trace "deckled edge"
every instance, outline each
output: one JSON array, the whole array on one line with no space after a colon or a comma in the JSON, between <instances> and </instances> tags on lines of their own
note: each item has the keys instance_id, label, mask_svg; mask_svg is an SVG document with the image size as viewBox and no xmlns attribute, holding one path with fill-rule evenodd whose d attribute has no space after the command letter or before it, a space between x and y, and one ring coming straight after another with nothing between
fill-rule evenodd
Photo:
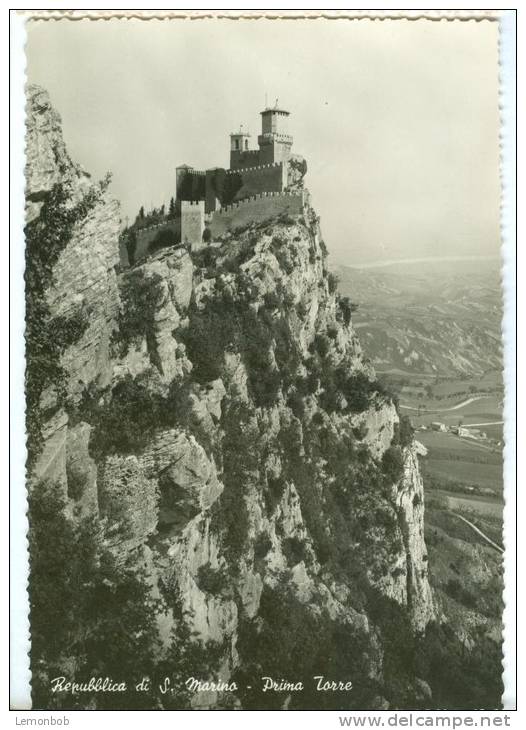
<instances>
[{"instance_id":1,"label":"deckled edge","mask_svg":"<svg viewBox=\"0 0 526 730\"><path fill-rule=\"evenodd\" d=\"M11 709L22 710L31 709L30 635L28 587L29 568L27 498L25 471L26 458L24 377L25 373L24 335L25 327L25 292L24 279L25 257L24 223L25 193L25 100L26 66L25 47L26 41L25 18L11 13L10 22L10 77L11 87L10 110L10 323L10 478L10 695L9 700Z\"/></svg>"},{"instance_id":2,"label":"deckled edge","mask_svg":"<svg viewBox=\"0 0 526 730\"><path fill-rule=\"evenodd\" d=\"M504 582L503 709L516 709L516 368L516 247L515 168L516 164L515 123L515 33L516 19L513 10L341 11L309 11L281 13L273 11L212 11L139 11L19 10L11 15L11 130L18 130L11 143L10 250L10 304L11 334L10 429L13 435L10 452L11 481L10 504L10 708L20 710L31 709L31 696L29 604L27 590L29 573L27 503L25 480L26 449L25 444L24 371L24 249L23 222L24 218L25 100L26 65L25 61L26 21L91 20L116 20L229 19L233 20L282 19L381 20L398 19L444 21L499 21L499 86L502 267L501 272L504 306L502 327L505 389L504 416Z\"/></svg>"},{"instance_id":3,"label":"deckled edge","mask_svg":"<svg viewBox=\"0 0 526 730\"><path fill-rule=\"evenodd\" d=\"M453 10L437 9L415 10L289 10L199 10L62 10L49 9L51 10L23 10L17 11L28 19L48 21L55 20L69 20L76 21L85 19L92 20L134 19L143 20L173 20L177 19L194 20L211 19L250 20L266 19L281 20L314 19L347 20L368 19L372 20L407 19L416 21L422 19L437 21L447 20L452 21L486 20L497 21L504 11L488 9L482 10Z\"/></svg>"},{"instance_id":4,"label":"deckled edge","mask_svg":"<svg viewBox=\"0 0 526 730\"><path fill-rule=\"evenodd\" d=\"M503 437L504 483L503 539L504 543L503 638L503 677L504 690L502 698L503 710L514 710L517 706L517 675L516 654L517 620L516 603L517 592L516 577L517 556L516 549L517 506L516 479L516 287L516 60L516 17L513 10L503 12L499 22L499 48L500 176L501 190L500 213L501 248L501 282L503 302L502 341L503 345L504 419Z\"/></svg>"}]
</instances>

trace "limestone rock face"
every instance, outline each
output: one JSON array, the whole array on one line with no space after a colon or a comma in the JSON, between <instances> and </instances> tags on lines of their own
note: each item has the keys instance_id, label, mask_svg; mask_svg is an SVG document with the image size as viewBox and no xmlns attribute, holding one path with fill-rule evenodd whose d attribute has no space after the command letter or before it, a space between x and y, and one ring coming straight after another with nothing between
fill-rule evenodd
<instances>
[{"instance_id":1,"label":"limestone rock face","mask_svg":"<svg viewBox=\"0 0 526 730\"><path fill-rule=\"evenodd\" d=\"M71 317L81 311L88 315L88 326L62 356L67 391L63 403L51 388L42 395L43 444L33 476L53 481L68 503L68 510L98 517L107 544L121 560L137 554L147 555L153 596L159 596L162 587L181 598L185 619L200 638L219 644L222 654L216 675L227 680L243 660L239 639L241 626L262 624L262 595L285 590L316 616L326 616L369 638L371 658L368 676L381 678L383 647L360 588L363 582L404 607L415 631L422 631L434 615L423 532L424 504L417 443L402 448L404 473L387 481L381 462L394 441L399 419L395 405L378 386L329 271L318 218L308 205L302 215L251 225L198 253L173 247L160 251L128 270L116 273L120 220L118 204L105 194L75 231L58 259L46 297L53 316ZM42 89L33 88L28 105L28 215L38 216L42 199L57 181L71 185L73 201L91 183L69 157L62 139L59 118ZM135 276L143 281L154 277L161 293L152 317L138 326L138 334L123 353L116 345L124 313L122 287ZM215 315L213 328L203 328L203 342L193 342L186 336L205 311ZM351 409L350 381L365 389L363 406ZM166 645L175 618L170 609L158 619ZM199 376L198 358L213 357L210 382ZM127 385L129 402L119 402L118 386ZM339 504L352 505L353 513L341 514ZM295 170L294 184L302 184L302 170ZM211 696L206 701L210 707L219 699ZM324 513L332 505L332 522ZM348 466L339 474L340 459Z\"/></svg>"},{"instance_id":2,"label":"limestone rock face","mask_svg":"<svg viewBox=\"0 0 526 730\"><path fill-rule=\"evenodd\" d=\"M106 385L111 379L109 343L119 302L114 268L118 261L117 245L120 226L119 204L106 194L75 228L68 244L61 253L53 269L52 285L46 293L51 315L66 318L79 314L88 319L88 325L80 339L65 351L62 364L69 377L68 390L75 398L86 385L99 378ZM89 175L71 160L64 144L60 117L52 106L47 91L32 84L28 88L26 150L26 179L27 217L29 221L39 214L42 201L55 185L59 183L66 186L70 193L72 206L93 187Z\"/></svg>"},{"instance_id":3,"label":"limestone rock face","mask_svg":"<svg viewBox=\"0 0 526 730\"><path fill-rule=\"evenodd\" d=\"M66 468L68 495L72 504L79 505L85 514L97 514L98 510L97 475L97 467L96 463L89 453L89 441L92 428L88 423L81 422L76 425L68 428L66 443Z\"/></svg>"},{"instance_id":4,"label":"limestone rock face","mask_svg":"<svg viewBox=\"0 0 526 730\"><path fill-rule=\"evenodd\" d=\"M223 491L223 486L218 478L215 464L208 458L204 449L193 436L174 430L161 432L151 444L141 458L141 463L144 474L157 480L160 486L161 497L159 518L162 524L185 524L195 515L210 508Z\"/></svg>"},{"instance_id":5,"label":"limestone rock face","mask_svg":"<svg viewBox=\"0 0 526 730\"><path fill-rule=\"evenodd\" d=\"M355 419L357 426L365 428L364 440L368 445L370 450L378 458L380 459L390 445L393 438L395 425L399 422L399 418L393 403L389 401L383 403L376 408L371 408L366 411Z\"/></svg>"},{"instance_id":6,"label":"limestone rock face","mask_svg":"<svg viewBox=\"0 0 526 730\"><path fill-rule=\"evenodd\" d=\"M185 608L193 618L193 629L205 639L220 642L234 638L237 625L238 611L232 595L214 595L200 588L198 574L201 567L208 566L213 570L219 569L223 563L217 537L210 529L210 518L204 515L199 515L188 524L179 540L170 548L171 568L175 576L184 601Z\"/></svg>"},{"instance_id":7,"label":"limestone rock face","mask_svg":"<svg viewBox=\"0 0 526 730\"><path fill-rule=\"evenodd\" d=\"M118 203L105 196L74 231L71 241L59 258L54 270L54 280L52 288L48 292L48 301L52 313L57 316L69 317L80 311L88 320L88 325L81 338L67 349L63 357L63 366L69 376L69 391L77 396L88 383L98 380L102 386L110 383L112 371L110 349L111 334L114 328L119 304L116 276L114 268L117 262L115 247L118 238L120 223Z\"/></svg>"},{"instance_id":8,"label":"limestone rock face","mask_svg":"<svg viewBox=\"0 0 526 730\"><path fill-rule=\"evenodd\" d=\"M396 499L401 530L403 535L407 566L407 600L413 624L417 630L422 631L435 614L428 574L428 557L424 539L424 492L422 479L418 468L417 447L413 446L405 449L404 476L400 485Z\"/></svg>"},{"instance_id":9,"label":"limestone rock face","mask_svg":"<svg viewBox=\"0 0 526 730\"><path fill-rule=\"evenodd\" d=\"M159 251L155 256L133 269L133 273L148 279L154 277L161 282L162 292L161 303L155 313L155 325L153 335L154 360L157 366L160 382L167 385L177 378L183 377L189 373L192 367L185 355L185 347L175 338L175 332L185 320L187 310L192 292L193 268L191 257L185 249L180 248ZM149 370L152 358L145 337L141 342L130 344L124 357L115 361L113 365L113 377L117 380L129 373L133 378ZM120 284L127 276L126 272L120 276Z\"/></svg>"},{"instance_id":10,"label":"limestone rock face","mask_svg":"<svg viewBox=\"0 0 526 730\"><path fill-rule=\"evenodd\" d=\"M147 478L136 455L120 456L109 456L99 469L98 490L98 497L101 515L107 519L109 524L107 532L109 545L116 551L124 555L131 550L143 544L155 530L157 525L157 511L158 495L156 482Z\"/></svg>"},{"instance_id":11,"label":"limestone rock face","mask_svg":"<svg viewBox=\"0 0 526 730\"><path fill-rule=\"evenodd\" d=\"M26 144L26 185L27 217L29 221L38 215L43 198L56 183L72 183L76 185L89 179L88 175L80 166L73 163L66 149L62 134L61 117L52 105L47 91L39 86L32 84L27 86L26 125L27 129Z\"/></svg>"}]
</instances>

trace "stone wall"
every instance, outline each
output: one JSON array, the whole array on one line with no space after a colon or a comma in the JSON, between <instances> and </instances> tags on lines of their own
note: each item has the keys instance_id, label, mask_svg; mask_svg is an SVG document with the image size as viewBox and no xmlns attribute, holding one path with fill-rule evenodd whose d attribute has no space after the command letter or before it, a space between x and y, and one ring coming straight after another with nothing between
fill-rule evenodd
<instances>
[{"instance_id":1,"label":"stone wall","mask_svg":"<svg viewBox=\"0 0 526 730\"><path fill-rule=\"evenodd\" d=\"M181 203L181 239L182 243L189 243L193 249L201 247L203 243L204 222L205 212L205 204L204 200L196 201L183 201Z\"/></svg>"},{"instance_id":2,"label":"stone wall","mask_svg":"<svg viewBox=\"0 0 526 730\"><path fill-rule=\"evenodd\" d=\"M181 241L181 219L173 219L142 229L136 230L136 237L137 241L134 258L136 262L144 258L148 255L149 251L151 245L160 233L165 231L173 233L174 239L174 243ZM121 246L121 264L128 265L127 260L125 264L123 261L123 256L124 252Z\"/></svg>"},{"instance_id":3,"label":"stone wall","mask_svg":"<svg viewBox=\"0 0 526 730\"><path fill-rule=\"evenodd\" d=\"M230 169L237 169L256 166L260 165L260 161L259 150L232 150L230 156Z\"/></svg>"},{"instance_id":4,"label":"stone wall","mask_svg":"<svg viewBox=\"0 0 526 730\"><path fill-rule=\"evenodd\" d=\"M270 164L280 162L287 162L290 157L293 140L292 136L284 134L265 133L258 136L258 142L260 149L259 159L261 164Z\"/></svg>"},{"instance_id":5,"label":"stone wall","mask_svg":"<svg viewBox=\"0 0 526 730\"><path fill-rule=\"evenodd\" d=\"M244 200L222 209L212 214L209 225L213 239L232 229L246 225L252 222L260 222L264 220L273 218L282 213L287 213L293 216L301 214L306 203L306 191L294 193L264 193L247 200Z\"/></svg>"},{"instance_id":6,"label":"stone wall","mask_svg":"<svg viewBox=\"0 0 526 730\"><path fill-rule=\"evenodd\" d=\"M287 172L286 167L281 163L264 165L256 167L236 170L234 174L239 174L242 178L242 186L234 197L236 201L266 192L283 192L287 183Z\"/></svg>"}]
</instances>

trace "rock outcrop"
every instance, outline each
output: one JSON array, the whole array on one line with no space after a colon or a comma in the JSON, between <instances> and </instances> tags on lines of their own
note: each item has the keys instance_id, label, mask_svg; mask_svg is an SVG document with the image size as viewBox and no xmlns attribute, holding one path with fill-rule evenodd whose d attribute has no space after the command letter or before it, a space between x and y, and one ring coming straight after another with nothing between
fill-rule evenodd
<instances>
[{"instance_id":1,"label":"rock outcrop","mask_svg":"<svg viewBox=\"0 0 526 730\"><path fill-rule=\"evenodd\" d=\"M61 364L66 374L65 393L60 399L52 390L43 396L43 447L33 476L57 481L71 505L100 518L110 548L123 556L147 545L150 552L154 590L178 592L189 627L202 639L223 647L215 673L224 680L245 668L241 632L260 632L266 623L262 597L282 592L304 610L369 637L369 677L382 678L382 640L367 605L378 594L402 607L415 631L422 631L434 615L423 532L424 498L415 445L397 443L398 414L392 400L381 388L364 356L352 325L349 303L339 298L314 210L307 208L301 216L269 220L229 234L206 250L191 254L183 248L166 248L126 272L117 274L119 207L106 193L74 231L54 267L52 284L46 294L52 315L69 317L80 308L89 313L89 326L63 353ZM59 118L44 91L32 86L28 104L28 216L37 216L42 201L57 182L70 184L74 199L91 185L85 173L70 160L62 140ZM140 305L131 318L129 293L134 281L155 289L157 305L151 317ZM163 619L165 641L175 620L170 610ZM221 704L220 692L206 696L210 706ZM385 707L386 699L377 696L374 706ZM399 459L403 468L387 468Z\"/></svg>"}]
</instances>

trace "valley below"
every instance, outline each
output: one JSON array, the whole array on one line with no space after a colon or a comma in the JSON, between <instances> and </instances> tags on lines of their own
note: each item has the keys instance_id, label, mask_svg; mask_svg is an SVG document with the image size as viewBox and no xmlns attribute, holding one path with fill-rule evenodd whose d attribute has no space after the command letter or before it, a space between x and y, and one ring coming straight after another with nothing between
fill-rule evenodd
<instances>
[{"instance_id":1,"label":"valley below","mask_svg":"<svg viewBox=\"0 0 526 730\"><path fill-rule=\"evenodd\" d=\"M398 397L400 413L408 417L415 431L415 437L422 446L420 459L425 491L425 534L429 555L431 584L444 614L470 644L477 631L500 642L502 625L503 479L503 409L504 399L501 346L501 304L499 260L490 261L399 264L367 269L338 268L339 289L349 296L355 306L354 321L366 355L372 361L381 380Z\"/></svg>"}]
</instances>

